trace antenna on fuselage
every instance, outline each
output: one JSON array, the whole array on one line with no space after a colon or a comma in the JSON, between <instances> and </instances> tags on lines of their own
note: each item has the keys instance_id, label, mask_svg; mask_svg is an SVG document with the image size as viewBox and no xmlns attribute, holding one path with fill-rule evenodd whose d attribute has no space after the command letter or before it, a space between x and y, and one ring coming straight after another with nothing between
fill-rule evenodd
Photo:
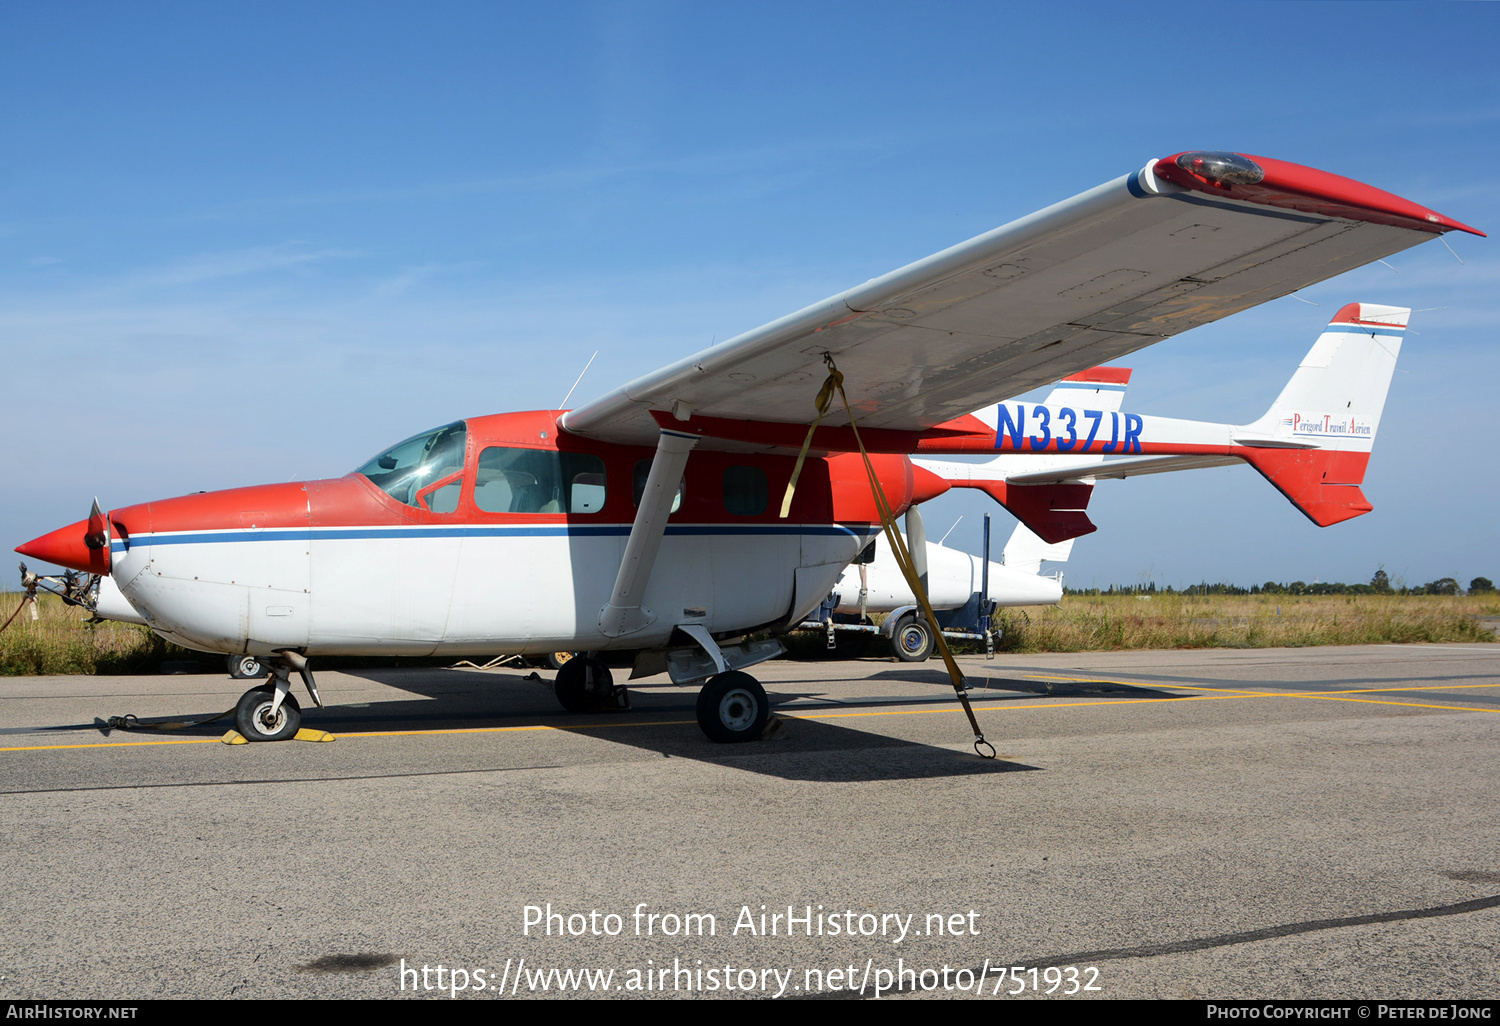
<instances>
[{"instance_id":1,"label":"antenna on fuselage","mask_svg":"<svg viewBox=\"0 0 1500 1026\"><path fill-rule=\"evenodd\" d=\"M958 523L962 521L963 516L961 515L939 541L937 544L941 545L945 542L947 537L952 534L953 530L958 526Z\"/></svg>"},{"instance_id":2,"label":"antenna on fuselage","mask_svg":"<svg viewBox=\"0 0 1500 1026\"><path fill-rule=\"evenodd\" d=\"M598 354L599 350L596 350L589 360L576 380L563 399L558 405L558 410L563 408L567 405L568 400L581 382L584 376Z\"/></svg>"}]
</instances>

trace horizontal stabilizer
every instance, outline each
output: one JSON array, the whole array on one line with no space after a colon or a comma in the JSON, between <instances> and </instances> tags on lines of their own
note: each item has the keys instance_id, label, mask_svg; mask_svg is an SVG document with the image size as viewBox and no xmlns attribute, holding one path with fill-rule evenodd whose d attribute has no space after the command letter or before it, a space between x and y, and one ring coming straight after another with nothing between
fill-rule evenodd
<instances>
[{"instance_id":1,"label":"horizontal stabilizer","mask_svg":"<svg viewBox=\"0 0 1500 1026\"><path fill-rule=\"evenodd\" d=\"M955 486L977 488L987 493L1045 542L1056 544L1094 532L1098 529L1089 519L1085 511L1093 489L1090 483L1071 482L1026 486L1011 485L1005 480L973 480L952 482Z\"/></svg>"},{"instance_id":2,"label":"horizontal stabilizer","mask_svg":"<svg viewBox=\"0 0 1500 1026\"><path fill-rule=\"evenodd\" d=\"M1075 464L1058 468L1011 475L1006 479L1013 484L1029 485L1073 481L1083 478L1120 480L1141 475L1236 465L1242 461L1240 457L1229 455L1189 454L1150 456L1107 461L1102 460L1089 464Z\"/></svg>"}]
</instances>

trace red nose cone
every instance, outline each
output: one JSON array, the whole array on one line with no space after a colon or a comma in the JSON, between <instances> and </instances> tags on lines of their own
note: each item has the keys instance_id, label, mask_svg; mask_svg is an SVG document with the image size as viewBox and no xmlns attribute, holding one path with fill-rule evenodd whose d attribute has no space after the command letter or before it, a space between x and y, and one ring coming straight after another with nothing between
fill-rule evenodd
<instances>
[{"instance_id":1,"label":"red nose cone","mask_svg":"<svg viewBox=\"0 0 1500 1026\"><path fill-rule=\"evenodd\" d=\"M109 551L105 546L95 549L87 546L85 539L89 532L89 520L84 520L39 537L18 547L16 551L33 558L72 569L99 574L108 574L110 567Z\"/></svg>"}]
</instances>

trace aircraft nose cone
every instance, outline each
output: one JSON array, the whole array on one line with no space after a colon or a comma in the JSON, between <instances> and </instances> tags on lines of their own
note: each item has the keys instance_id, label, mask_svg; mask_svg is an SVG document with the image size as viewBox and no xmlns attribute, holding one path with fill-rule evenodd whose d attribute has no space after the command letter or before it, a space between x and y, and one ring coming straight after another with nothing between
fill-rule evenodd
<instances>
[{"instance_id":1,"label":"aircraft nose cone","mask_svg":"<svg viewBox=\"0 0 1500 1026\"><path fill-rule=\"evenodd\" d=\"M912 464L914 493L911 501L913 505L925 502L946 492L951 488L950 482L922 467Z\"/></svg>"},{"instance_id":2,"label":"aircraft nose cone","mask_svg":"<svg viewBox=\"0 0 1500 1026\"><path fill-rule=\"evenodd\" d=\"M83 520L39 537L15 548L19 553L45 562L77 570L99 574L108 574L110 567L109 553L106 547L90 548L85 539L90 534L90 520Z\"/></svg>"}]
</instances>

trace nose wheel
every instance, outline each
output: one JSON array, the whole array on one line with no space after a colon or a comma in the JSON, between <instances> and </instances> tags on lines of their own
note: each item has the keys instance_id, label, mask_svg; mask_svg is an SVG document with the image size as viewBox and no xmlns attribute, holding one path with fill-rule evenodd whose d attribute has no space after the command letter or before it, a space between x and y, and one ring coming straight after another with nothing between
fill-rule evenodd
<instances>
[{"instance_id":1,"label":"nose wheel","mask_svg":"<svg viewBox=\"0 0 1500 1026\"><path fill-rule=\"evenodd\" d=\"M245 692L236 706L235 721L237 731L249 741L278 741L293 737L301 726L300 706L291 694L285 694L278 704L275 700L275 687L268 685Z\"/></svg>"},{"instance_id":2,"label":"nose wheel","mask_svg":"<svg viewBox=\"0 0 1500 1026\"><path fill-rule=\"evenodd\" d=\"M769 700L761 684L745 672L727 671L710 678L699 694L696 707L697 718L703 732L710 740L721 743L745 742L759 739L765 729L769 714Z\"/></svg>"}]
</instances>

